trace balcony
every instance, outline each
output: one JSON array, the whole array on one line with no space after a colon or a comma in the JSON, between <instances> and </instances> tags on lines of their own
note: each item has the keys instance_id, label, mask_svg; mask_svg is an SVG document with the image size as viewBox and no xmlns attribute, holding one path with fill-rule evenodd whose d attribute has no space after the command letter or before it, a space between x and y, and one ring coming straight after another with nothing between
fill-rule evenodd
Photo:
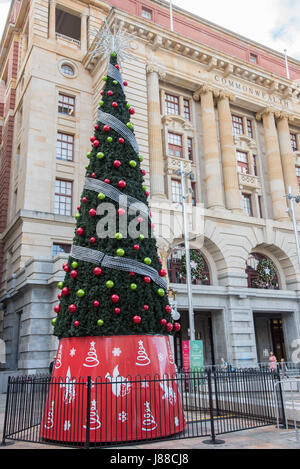
<instances>
[{"instance_id":1,"label":"balcony","mask_svg":"<svg viewBox=\"0 0 300 469\"><path fill-rule=\"evenodd\" d=\"M241 189L246 187L252 189L260 189L261 187L261 181L260 177L250 174L239 172L238 175L239 181L239 185Z\"/></svg>"}]
</instances>

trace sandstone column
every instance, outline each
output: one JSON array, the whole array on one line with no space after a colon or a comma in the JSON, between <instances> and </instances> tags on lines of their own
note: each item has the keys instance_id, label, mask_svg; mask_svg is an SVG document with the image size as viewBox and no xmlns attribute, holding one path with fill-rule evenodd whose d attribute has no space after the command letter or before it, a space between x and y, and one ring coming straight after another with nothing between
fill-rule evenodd
<instances>
[{"instance_id":1,"label":"sandstone column","mask_svg":"<svg viewBox=\"0 0 300 469\"><path fill-rule=\"evenodd\" d=\"M81 43L81 51L85 54L87 51L87 22L88 14L85 10L81 15L81 37L80 35Z\"/></svg>"},{"instance_id":2,"label":"sandstone column","mask_svg":"<svg viewBox=\"0 0 300 469\"><path fill-rule=\"evenodd\" d=\"M50 0L49 9L49 38L55 40L56 38L56 0Z\"/></svg>"},{"instance_id":3,"label":"sandstone column","mask_svg":"<svg viewBox=\"0 0 300 469\"><path fill-rule=\"evenodd\" d=\"M236 156L235 146L233 136L232 119L230 107L230 101L234 101L235 97L225 92L221 91L219 95L218 102L219 123L221 151L223 174L224 188L226 204L226 208L235 212L241 212L241 196L239 186Z\"/></svg>"},{"instance_id":4,"label":"sandstone column","mask_svg":"<svg viewBox=\"0 0 300 469\"><path fill-rule=\"evenodd\" d=\"M147 75L148 113L148 135L150 158L150 174L151 198L155 197L166 198L165 192L164 175L164 163L162 139L162 129L160 104L159 79L163 79L165 75L159 68L159 67L153 64L148 64L146 68Z\"/></svg>"},{"instance_id":5,"label":"sandstone column","mask_svg":"<svg viewBox=\"0 0 300 469\"><path fill-rule=\"evenodd\" d=\"M274 218L276 220L288 220L288 214L286 213L287 207L285 196L285 190L279 144L274 113L277 112L270 108L266 108L260 113L256 115L258 120L262 119L264 128L266 152L268 167L268 171Z\"/></svg>"},{"instance_id":6,"label":"sandstone column","mask_svg":"<svg viewBox=\"0 0 300 469\"><path fill-rule=\"evenodd\" d=\"M224 208L223 195L223 189L220 166L218 141L217 134L217 129L215 116L214 97L212 88L204 85L194 93L194 100L201 100L202 130L203 128L203 145L204 151L206 192L207 198L207 207L215 209L220 208Z\"/></svg>"}]
</instances>

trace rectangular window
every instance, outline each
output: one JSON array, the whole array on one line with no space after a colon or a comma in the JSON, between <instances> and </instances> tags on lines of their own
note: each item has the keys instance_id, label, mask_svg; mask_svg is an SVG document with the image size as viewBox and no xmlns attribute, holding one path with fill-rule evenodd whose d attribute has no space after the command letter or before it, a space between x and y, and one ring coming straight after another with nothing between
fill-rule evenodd
<instances>
[{"instance_id":1,"label":"rectangular window","mask_svg":"<svg viewBox=\"0 0 300 469\"><path fill-rule=\"evenodd\" d=\"M257 64L258 62L258 56L256 54L250 53L250 62L254 64Z\"/></svg>"},{"instance_id":2,"label":"rectangular window","mask_svg":"<svg viewBox=\"0 0 300 469\"><path fill-rule=\"evenodd\" d=\"M61 133L63 132L58 132L57 136L56 157L57 159L69 161L73 161L74 151L74 136L69 134Z\"/></svg>"},{"instance_id":3,"label":"rectangular window","mask_svg":"<svg viewBox=\"0 0 300 469\"><path fill-rule=\"evenodd\" d=\"M235 135L243 135L244 133L243 118L239 116L233 115L232 116L233 131Z\"/></svg>"},{"instance_id":4,"label":"rectangular window","mask_svg":"<svg viewBox=\"0 0 300 469\"><path fill-rule=\"evenodd\" d=\"M53 243L52 250L52 256L54 257L59 254L62 253L70 253L71 251L71 245L69 244L67 244Z\"/></svg>"},{"instance_id":5,"label":"rectangular window","mask_svg":"<svg viewBox=\"0 0 300 469\"><path fill-rule=\"evenodd\" d=\"M252 121L249 119L247 119L247 124L248 136L251 138L253 138L253 132Z\"/></svg>"},{"instance_id":6,"label":"rectangular window","mask_svg":"<svg viewBox=\"0 0 300 469\"><path fill-rule=\"evenodd\" d=\"M165 94L165 112L167 115L171 114L175 115L179 115L179 98L176 96L171 95L169 94Z\"/></svg>"},{"instance_id":7,"label":"rectangular window","mask_svg":"<svg viewBox=\"0 0 300 469\"><path fill-rule=\"evenodd\" d=\"M188 154L189 160L193 162L193 139L189 137L187 139Z\"/></svg>"},{"instance_id":8,"label":"rectangular window","mask_svg":"<svg viewBox=\"0 0 300 469\"><path fill-rule=\"evenodd\" d=\"M292 133L290 133L290 137L291 141L292 149L294 152L297 151L298 151L297 138L296 134Z\"/></svg>"},{"instance_id":9,"label":"rectangular window","mask_svg":"<svg viewBox=\"0 0 300 469\"><path fill-rule=\"evenodd\" d=\"M177 180L173 179L172 180L172 201L175 203L182 203L182 191L181 182Z\"/></svg>"},{"instance_id":10,"label":"rectangular window","mask_svg":"<svg viewBox=\"0 0 300 469\"><path fill-rule=\"evenodd\" d=\"M258 198L259 212L260 218L263 218L262 201L262 196L258 196Z\"/></svg>"},{"instance_id":11,"label":"rectangular window","mask_svg":"<svg viewBox=\"0 0 300 469\"><path fill-rule=\"evenodd\" d=\"M254 175L257 176L258 176L257 163L257 159L256 155L253 155L253 167Z\"/></svg>"},{"instance_id":12,"label":"rectangular window","mask_svg":"<svg viewBox=\"0 0 300 469\"><path fill-rule=\"evenodd\" d=\"M184 99L183 101L184 109L184 117L188 120L190 121L191 119L190 102L188 99Z\"/></svg>"},{"instance_id":13,"label":"rectangular window","mask_svg":"<svg viewBox=\"0 0 300 469\"><path fill-rule=\"evenodd\" d=\"M253 216L252 205L251 195L242 193L243 201L243 209L246 214L251 217Z\"/></svg>"},{"instance_id":14,"label":"rectangular window","mask_svg":"<svg viewBox=\"0 0 300 469\"><path fill-rule=\"evenodd\" d=\"M249 174L249 166L248 155L246 152L238 151L237 151L238 169L238 171L244 174Z\"/></svg>"},{"instance_id":15,"label":"rectangular window","mask_svg":"<svg viewBox=\"0 0 300 469\"><path fill-rule=\"evenodd\" d=\"M191 183L192 195L192 205L195 206L196 206L197 202L196 184L195 182L194 182Z\"/></svg>"},{"instance_id":16,"label":"rectangular window","mask_svg":"<svg viewBox=\"0 0 300 469\"><path fill-rule=\"evenodd\" d=\"M56 32L57 36L64 36L68 38L73 39L75 43L80 43L81 35L81 18L66 11L56 8Z\"/></svg>"},{"instance_id":17,"label":"rectangular window","mask_svg":"<svg viewBox=\"0 0 300 469\"><path fill-rule=\"evenodd\" d=\"M169 131L168 136L168 154L171 156L179 157L183 157L182 138L182 136L178 134L170 133Z\"/></svg>"},{"instance_id":18,"label":"rectangular window","mask_svg":"<svg viewBox=\"0 0 300 469\"><path fill-rule=\"evenodd\" d=\"M67 115L71 116L75 116L75 98L61 93L59 93L58 106L58 110L59 114Z\"/></svg>"},{"instance_id":19,"label":"rectangular window","mask_svg":"<svg viewBox=\"0 0 300 469\"><path fill-rule=\"evenodd\" d=\"M55 194L54 209L54 213L62 215L71 216L72 214L72 182L64 180L56 179Z\"/></svg>"},{"instance_id":20,"label":"rectangular window","mask_svg":"<svg viewBox=\"0 0 300 469\"><path fill-rule=\"evenodd\" d=\"M152 10L145 7L142 7L141 16L146 19L148 20L152 20Z\"/></svg>"}]
</instances>

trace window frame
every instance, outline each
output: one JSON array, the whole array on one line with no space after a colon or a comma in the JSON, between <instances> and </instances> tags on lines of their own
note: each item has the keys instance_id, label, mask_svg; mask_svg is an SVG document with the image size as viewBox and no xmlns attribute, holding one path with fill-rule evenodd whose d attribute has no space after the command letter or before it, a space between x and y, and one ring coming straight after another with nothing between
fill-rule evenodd
<instances>
[{"instance_id":1,"label":"window frame","mask_svg":"<svg viewBox=\"0 0 300 469\"><path fill-rule=\"evenodd\" d=\"M189 99L187 98L183 98L183 112L184 118L188 120L189 121L191 121L191 104Z\"/></svg>"},{"instance_id":2,"label":"window frame","mask_svg":"<svg viewBox=\"0 0 300 469\"><path fill-rule=\"evenodd\" d=\"M71 244L63 243L53 242L52 245L52 257L54 257L60 254L61 253L65 253L67 254L71 252L72 245ZM68 247L68 251L61 251L54 254L54 247L58 247L59 246L63 246Z\"/></svg>"},{"instance_id":3,"label":"window frame","mask_svg":"<svg viewBox=\"0 0 300 469\"><path fill-rule=\"evenodd\" d=\"M75 117L76 109L76 97L68 94L61 91L59 91L58 96L58 114L60 115L72 117ZM71 115L69 112L61 112L59 108L61 107L64 108L70 107L73 111ZM65 103L63 99L60 98L67 98L73 100L73 104L71 103Z\"/></svg>"},{"instance_id":4,"label":"window frame","mask_svg":"<svg viewBox=\"0 0 300 469\"><path fill-rule=\"evenodd\" d=\"M55 181L54 203L54 214L59 215L68 216L72 216L73 210L73 181L59 178L56 178ZM70 196L69 194L62 192L57 192L57 182L62 182L70 184L71 194ZM68 204L67 205L66 200L64 204L65 208L64 213L61 213L60 209L61 203L60 198L63 197L70 200L70 203ZM57 212L56 210L57 198L58 196L58 203L59 207ZM69 213L67 213L66 207L68 207L69 205L70 209Z\"/></svg>"},{"instance_id":5,"label":"window frame","mask_svg":"<svg viewBox=\"0 0 300 469\"><path fill-rule=\"evenodd\" d=\"M171 178L171 187L172 199L172 203L181 204L182 204L182 190L181 181L175 178ZM174 191L175 188L179 188L178 192L177 190Z\"/></svg>"},{"instance_id":6,"label":"window frame","mask_svg":"<svg viewBox=\"0 0 300 469\"><path fill-rule=\"evenodd\" d=\"M142 5L141 8L141 17L149 21L153 21L153 10L147 7ZM148 13L150 14L150 18L146 16L143 15L143 12Z\"/></svg>"},{"instance_id":7,"label":"window frame","mask_svg":"<svg viewBox=\"0 0 300 469\"><path fill-rule=\"evenodd\" d=\"M290 138L292 150L294 152L298 151L298 145L297 138L297 134L293 132L290 132Z\"/></svg>"},{"instance_id":8,"label":"window frame","mask_svg":"<svg viewBox=\"0 0 300 469\"><path fill-rule=\"evenodd\" d=\"M244 126L243 117L240 116L235 114L232 114L232 123L233 131L234 135L244 135Z\"/></svg>"},{"instance_id":9,"label":"window frame","mask_svg":"<svg viewBox=\"0 0 300 469\"><path fill-rule=\"evenodd\" d=\"M60 161L63 161L74 162L75 141L75 135L73 134L58 130L57 131L56 150L56 159ZM61 143L59 144L67 143L68 146L71 143L67 141L62 139L59 139L59 135L64 135L68 137L72 137L72 151L71 160L68 156L69 152L68 148L66 149L67 153L66 159L62 157L62 150L64 150L64 148L62 148L62 145L60 145L61 157L58 157L58 144Z\"/></svg>"},{"instance_id":10,"label":"window frame","mask_svg":"<svg viewBox=\"0 0 300 469\"><path fill-rule=\"evenodd\" d=\"M243 211L247 216L251 217L255 216L253 214L253 212L252 195L248 193L242 193L243 201ZM246 206L245 204L245 200L247 200L251 203L249 203L250 213L249 212L245 210Z\"/></svg>"},{"instance_id":11,"label":"window frame","mask_svg":"<svg viewBox=\"0 0 300 469\"><path fill-rule=\"evenodd\" d=\"M183 150L183 136L174 132L169 132L167 133L168 143L168 156L173 157L179 158L183 158L184 157ZM170 142L169 137L172 135L178 137L180 137L181 143L180 145L176 145L176 143ZM180 150L180 156L177 155L176 152L179 148ZM170 154L170 149L175 151L175 154Z\"/></svg>"},{"instance_id":12,"label":"window frame","mask_svg":"<svg viewBox=\"0 0 300 469\"><path fill-rule=\"evenodd\" d=\"M168 115L180 115L180 101L179 96L170 94L170 93L165 92L164 99L164 106L165 114ZM167 97L174 98L177 100L177 104L176 102L169 99ZM176 105L177 107L177 112L173 112L172 108L175 108L176 111Z\"/></svg>"},{"instance_id":13,"label":"window frame","mask_svg":"<svg viewBox=\"0 0 300 469\"><path fill-rule=\"evenodd\" d=\"M240 172L242 174L250 174L249 156L248 152L242 151L240 150L236 150L237 160L238 172ZM247 162L243 161L244 160L239 159L239 155L245 155ZM243 169L246 169L246 172L241 170ZM240 170L238 169L242 169Z\"/></svg>"}]
</instances>

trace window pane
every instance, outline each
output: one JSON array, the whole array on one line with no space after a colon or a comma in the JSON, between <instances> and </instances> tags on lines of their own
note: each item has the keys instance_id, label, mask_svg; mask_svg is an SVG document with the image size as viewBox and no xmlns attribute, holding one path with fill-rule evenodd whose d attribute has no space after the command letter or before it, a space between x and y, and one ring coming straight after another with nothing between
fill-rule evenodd
<instances>
[{"instance_id":1,"label":"window pane","mask_svg":"<svg viewBox=\"0 0 300 469\"><path fill-rule=\"evenodd\" d=\"M176 180L172 180L172 201L175 203L182 203L182 191L181 184L180 182Z\"/></svg>"},{"instance_id":2,"label":"window pane","mask_svg":"<svg viewBox=\"0 0 300 469\"><path fill-rule=\"evenodd\" d=\"M64 160L73 161L74 143L74 136L68 134L64 134L60 132L58 132L57 137L56 154L56 158Z\"/></svg>"},{"instance_id":3,"label":"window pane","mask_svg":"<svg viewBox=\"0 0 300 469\"><path fill-rule=\"evenodd\" d=\"M179 97L167 94L165 96L165 113L168 114L172 114L179 115Z\"/></svg>"},{"instance_id":4,"label":"window pane","mask_svg":"<svg viewBox=\"0 0 300 469\"><path fill-rule=\"evenodd\" d=\"M244 134L243 119L242 117L233 115L232 118L233 130L235 134L240 135Z\"/></svg>"}]
</instances>

